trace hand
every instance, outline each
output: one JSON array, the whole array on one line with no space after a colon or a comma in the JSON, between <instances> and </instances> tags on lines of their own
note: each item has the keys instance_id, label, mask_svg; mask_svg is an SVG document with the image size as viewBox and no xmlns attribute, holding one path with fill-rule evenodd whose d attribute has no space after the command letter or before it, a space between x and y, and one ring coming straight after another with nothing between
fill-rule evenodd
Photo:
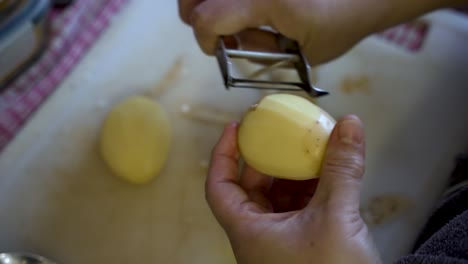
<instances>
[{"instance_id":1,"label":"hand","mask_svg":"<svg viewBox=\"0 0 468 264\"><path fill-rule=\"evenodd\" d=\"M467 2L467 0L435 0L417 1L395 0L251 0L179 0L179 9L182 20L193 26L196 37L203 51L208 54L214 54L217 37L237 34L240 45L246 49L273 51L277 49L273 33L262 32L255 29L261 26L269 26L285 36L298 41L312 65L328 61L343 54L361 40L368 35L416 17L426 12L445 6Z\"/></svg>"},{"instance_id":2,"label":"hand","mask_svg":"<svg viewBox=\"0 0 468 264\"><path fill-rule=\"evenodd\" d=\"M206 192L207 200L214 214L228 235L235 255L239 264L279 263L302 264L337 264L346 263L350 264L381 263L378 253L374 246L369 232L359 213L360 190L364 167L364 136L361 122L357 117L349 116L339 121L330 138L321 173L320 180L297 182L281 180L277 181L246 166L240 178L238 177L239 153L237 147L237 123L227 126L222 137L213 152L212 161L206 184Z\"/></svg>"},{"instance_id":3,"label":"hand","mask_svg":"<svg viewBox=\"0 0 468 264\"><path fill-rule=\"evenodd\" d=\"M214 54L217 37L223 35L232 35L237 34L239 45L248 50L262 50L273 51L277 50L274 34L254 29L265 25L270 26L285 36L298 41L305 51L310 63L314 64L326 61L338 56L346 51L370 32L369 26L362 23L363 18L358 18L358 14L354 15L348 8L354 6L342 0L325 1L307 0L253 0L179 0L180 15L185 22L193 26L197 39L203 51L208 54ZM358 23L352 23L348 26L350 19ZM360 1L351 1L355 4ZM346 25L347 29L341 28Z\"/></svg>"}]
</instances>

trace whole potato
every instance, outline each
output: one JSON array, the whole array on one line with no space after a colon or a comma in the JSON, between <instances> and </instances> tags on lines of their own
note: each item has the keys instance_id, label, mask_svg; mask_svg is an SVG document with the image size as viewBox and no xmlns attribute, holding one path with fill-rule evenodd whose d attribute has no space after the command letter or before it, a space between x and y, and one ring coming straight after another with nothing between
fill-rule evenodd
<instances>
[{"instance_id":1,"label":"whole potato","mask_svg":"<svg viewBox=\"0 0 468 264\"><path fill-rule=\"evenodd\" d=\"M127 99L114 107L108 115L103 125L100 140L100 148L102 156L112 171L119 177L132 183L139 184L148 182L160 173L166 162L169 152L171 140L171 130L169 120L165 110L159 104L148 98L139 96L135 96Z\"/></svg>"}]
</instances>

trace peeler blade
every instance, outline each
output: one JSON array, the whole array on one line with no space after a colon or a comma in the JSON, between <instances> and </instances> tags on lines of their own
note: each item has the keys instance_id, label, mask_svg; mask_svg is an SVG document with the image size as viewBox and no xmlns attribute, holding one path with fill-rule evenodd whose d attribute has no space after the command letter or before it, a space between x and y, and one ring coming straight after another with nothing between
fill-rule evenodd
<instances>
[{"instance_id":1,"label":"peeler blade","mask_svg":"<svg viewBox=\"0 0 468 264\"><path fill-rule=\"evenodd\" d=\"M216 56L226 89L235 88L262 89L267 90L296 91L300 90L305 91L310 97L319 97L329 94L328 92L313 86L310 77L310 67L297 42L291 40L278 34L278 44L282 53L277 53L254 51L248 51L236 49L227 49L225 45L222 37L219 39L216 52ZM270 64L261 69L258 74L262 74L274 69L282 66L288 63L292 65L298 73L299 81L295 82L280 81L258 80L252 77L242 78L235 78L232 74L232 69L233 63L231 59L239 59L258 60L270 63Z\"/></svg>"}]
</instances>

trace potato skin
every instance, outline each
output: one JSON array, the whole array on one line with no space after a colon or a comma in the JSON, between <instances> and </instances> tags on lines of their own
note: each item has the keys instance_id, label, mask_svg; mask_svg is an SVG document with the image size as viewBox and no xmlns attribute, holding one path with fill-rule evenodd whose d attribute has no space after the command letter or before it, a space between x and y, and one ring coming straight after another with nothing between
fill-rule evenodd
<instances>
[{"instance_id":1,"label":"potato skin","mask_svg":"<svg viewBox=\"0 0 468 264\"><path fill-rule=\"evenodd\" d=\"M165 111L162 106L148 98L137 96L133 96L128 98L114 107L108 115L103 124L100 137L100 148L101 154L104 160L116 176L131 183L138 184L143 184L150 181L161 172L167 160L169 154L171 139L171 129L169 119Z\"/></svg>"}]
</instances>

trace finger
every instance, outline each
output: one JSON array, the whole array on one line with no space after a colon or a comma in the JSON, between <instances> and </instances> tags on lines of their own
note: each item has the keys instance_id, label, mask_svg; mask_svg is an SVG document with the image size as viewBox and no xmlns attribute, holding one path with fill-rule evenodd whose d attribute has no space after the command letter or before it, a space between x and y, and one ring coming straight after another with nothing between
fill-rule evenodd
<instances>
[{"instance_id":1,"label":"finger","mask_svg":"<svg viewBox=\"0 0 468 264\"><path fill-rule=\"evenodd\" d=\"M205 53L209 54L213 54L215 50L218 37L224 35L232 35L249 28L256 28L266 23L267 18L261 5L262 1L239 0L235 1L229 0L206 0L197 6L193 11L190 18L191 25L194 27L195 34L200 46Z\"/></svg>"},{"instance_id":2,"label":"finger","mask_svg":"<svg viewBox=\"0 0 468 264\"><path fill-rule=\"evenodd\" d=\"M278 39L278 34L268 31L257 29L248 29L236 34L236 38L238 42L238 47L243 50L254 51L271 52L276 53L281 51L278 44L277 37ZM260 64L271 65L271 61L267 60L257 60L251 59L252 62Z\"/></svg>"},{"instance_id":3,"label":"finger","mask_svg":"<svg viewBox=\"0 0 468 264\"><path fill-rule=\"evenodd\" d=\"M181 20L187 24L190 24L190 18L191 14L196 6L205 0L178 0L179 6L179 13Z\"/></svg>"},{"instance_id":4,"label":"finger","mask_svg":"<svg viewBox=\"0 0 468 264\"><path fill-rule=\"evenodd\" d=\"M238 38L240 48L244 50L256 51L275 52L279 52L280 50L278 44L277 37L278 39L278 34L271 32L263 30L257 29L247 29L237 34L237 40Z\"/></svg>"},{"instance_id":5,"label":"finger","mask_svg":"<svg viewBox=\"0 0 468 264\"><path fill-rule=\"evenodd\" d=\"M264 208L268 211L272 211L272 207L270 202L267 197L272 181L271 177L257 171L250 166L246 165L240 180L240 186L248 193L250 200L258 204Z\"/></svg>"},{"instance_id":6,"label":"finger","mask_svg":"<svg viewBox=\"0 0 468 264\"><path fill-rule=\"evenodd\" d=\"M257 171L248 165L246 165L244 169L244 171L241 178L240 179L240 184L243 189L249 191L256 190L264 192L266 192L269 190L271 182L271 177Z\"/></svg>"},{"instance_id":7,"label":"finger","mask_svg":"<svg viewBox=\"0 0 468 264\"><path fill-rule=\"evenodd\" d=\"M359 210L361 180L364 174L365 152L365 144L363 126L361 121L355 116L347 116L338 122L330 137L322 166L319 183L316 193L309 204L311 207L326 204L335 208L334 210Z\"/></svg>"},{"instance_id":8,"label":"finger","mask_svg":"<svg viewBox=\"0 0 468 264\"><path fill-rule=\"evenodd\" d=\"M220 140L213 150L210 168L206 182L206 198L214 214L223 226L229 219L235 218L236 211L239 211L239 207L248 200L248 195L238 184L238 173L239 153L237 147L237 123L232 123L226 127Z\"/></svg>"}]
</instances>

